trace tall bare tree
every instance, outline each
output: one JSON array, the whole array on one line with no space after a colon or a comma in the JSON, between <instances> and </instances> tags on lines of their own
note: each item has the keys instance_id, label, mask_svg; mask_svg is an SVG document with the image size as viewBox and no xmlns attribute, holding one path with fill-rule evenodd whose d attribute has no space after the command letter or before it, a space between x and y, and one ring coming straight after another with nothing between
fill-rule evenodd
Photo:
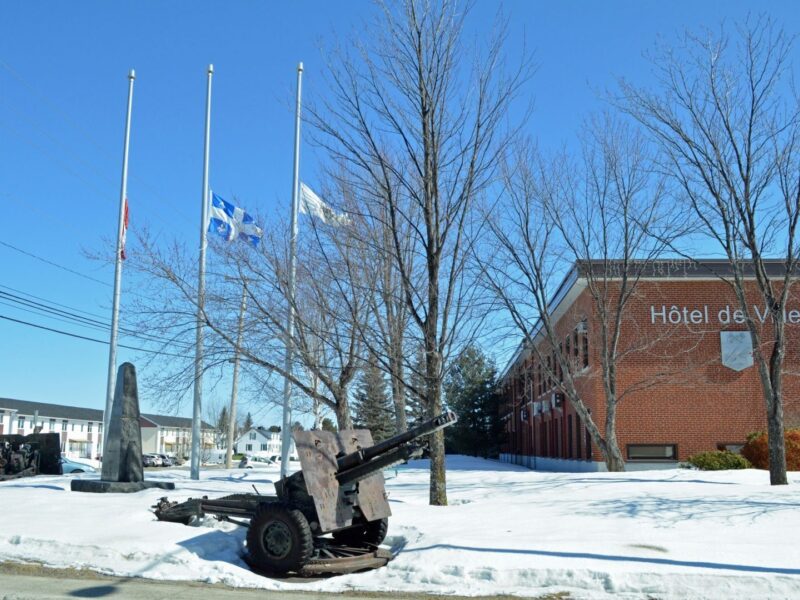
<instances>
[{"instance_id":1,"label":"tall bare tree","mask_svg":"<svg viewBox=\"0 0 800 600\"><path fill-rule=\"evenodd\" d=\"M362 199L383 204L389 233L389 247L399 280L398 286L416 337L425 349L425 405L430 415L442 411L442 384L447 360L469 326L477 288L467 279L467 259L479 227L472 207L494 177L497 159L504 151L510 133L504 126L509 106L531 69L525 55L519 68L508 73L502 57L504 30L490 40L485 54L475 60L468 75L464 73L464 22L467 12L458 2L447 0L407 0L401 3L381 4L382 16L372 30L379 33L365 42L353 40L354 53L341 52L329 65L332 99L309 110L319 141ZM443 432L438 432L431 439L430 503L437 505L447 504ZM411 230L413 262L409 262L402 232Z\"/></svg>"},{"instance_id":2,"label":"tall bare tree","mask_svg":"<svg viewBox=\"0 0 800 600\"><path fill-rule=\"evenodd\" d=\"M708 240L724 253L731 267L730 274L720 273L720 277L731 286L745 319L765 401L769 439L770 482L774 485L787 483L783 415L783 376L786 345L784 312L793 282L797 279L798 242L797 226L800 215L800 106L790 84L792 39L767 18L760 18L738 27L733 42L723 27L718 34L705 30L698 36L687 34L682 48L661 50L653 59L659 83L652 91L621 80L620 106L646 128L661 148L662 169L679 185L687 205L699 217ZM780 273L771 273L766 263L771 254L784 262ZM756 313L756 305L762 305L769 319L761 320Z\"/></svg>"},{"instance_id":3,"label":"tall bare tree","mask_svg":"<svg viewBox=\"0 0 800 600\"><path fill-rule=\"evenodd\" d=\"M650 173L651 159L644 139L607 115L590 122L584 129L581 158L576 160L563 151L547 161L529 144L520 144L514 161L504 171L503 201L487 216L494 242L493 249L476 257L485 274L485 280L521 334L523 354L531 356L541 376L561 391L579 416L610 471L624 471L624 460L616 438L617 405L627 396L685 371L685 362L679 359L690 349L678 344L662 369L619 386L618 369L627 358L647 352L675 332L651 334L635 321L631 307L637 300L640 279L653 271L653 263L667 243L684 230L667 209L663 178ZM551 301L556 295L558 284L566 274L564 265L573 265L574 276L585 281L590 303L585 313L564 316L572 321L567 332L560 327ZM602 385L604 410L592 415L583 399L587 389L580 381L598 376ZM599 364L590 366L577 359L579 340L575 327L590 336L598 350ZM624 329L640 331L638 335L623 336ZM661 238L650 235L651 230L659 230Z\"/></svg>"}]
</instances>

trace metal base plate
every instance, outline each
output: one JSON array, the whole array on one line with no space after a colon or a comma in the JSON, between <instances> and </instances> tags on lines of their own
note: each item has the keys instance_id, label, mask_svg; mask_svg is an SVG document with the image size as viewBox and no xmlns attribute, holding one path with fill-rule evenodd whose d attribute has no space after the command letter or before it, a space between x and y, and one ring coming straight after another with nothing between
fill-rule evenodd
<instances>
[{"instance_id":1,"label":"metal base plate","mask_svg":"<svg viewBox=\"0 0 800 600\"><path fill-rule=\"evenodd\" d=\"M295 576L304 578L339 575L365 571L383 567L394 557L388 548L351 548L331 543L326 540L325 544L317 547L315 555ZM268 577L275 577L275 574L261 568L251 561L248 553L243 558L255 573ZM284 573L280 578L287 577Z\"/></svg>"}]
</instances>

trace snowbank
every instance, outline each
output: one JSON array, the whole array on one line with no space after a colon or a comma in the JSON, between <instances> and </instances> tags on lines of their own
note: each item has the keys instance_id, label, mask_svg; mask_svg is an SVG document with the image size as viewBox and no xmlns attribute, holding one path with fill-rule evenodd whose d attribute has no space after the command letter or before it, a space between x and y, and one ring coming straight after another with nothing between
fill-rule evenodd
<instances>
[{"instance_id":1,"label":"snowbank","mask_svg":"<svg viewBox=\"0 0 800 600\"><path fill-rule=\"evenodd\" d=\"M800 598L800 551L796 538L800 528L800 473L791 474L792 485L770 488L767 473L754 470L723 472L669 471L575 474L539 473L509 465L463 457L448 458L448 507L427 506L427 461L417 461L398 470L398 475L387 482L393 514L387 541L397 556L385 569L303 584L278 582L252 574L243 561L245 528L209 519L196 528L156 521L149 509L164 492L156 489L126 496L70 493L68 477L39 477L0 483L0 560L34 561L57 567L87 568L109 574L165 579L192 580L271 589L407 591L470 595L503 594L530 596L567 591L575 598ZM250 471L216 469L203 471L201 481L191 481L185 469L146 473L148 479L175 480L178 489L170 495L171 500L252 490L253 484L263 493L272 493L271 481L278 477L277 468Z\"/></svg>"}]
</instances>

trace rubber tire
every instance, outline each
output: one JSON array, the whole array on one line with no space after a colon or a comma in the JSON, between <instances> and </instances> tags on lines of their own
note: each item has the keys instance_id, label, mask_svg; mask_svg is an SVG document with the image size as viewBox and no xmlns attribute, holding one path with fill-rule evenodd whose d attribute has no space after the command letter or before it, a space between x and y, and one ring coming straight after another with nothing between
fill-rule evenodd
<instances>
[{"instance_id":1,"label":"rubber tire","mask_svg":"<svg viewBox=\"0 0 800 600\"><path fill-rule=\"evenodd\" d=\"M72 473L70 474L80 473L84 473L84 470L80 469L75 469L69 473Z\"/></svg>"},{"instance_id":2,"label":"rubber tire","mask_svg":"<svg viewBox=\"0 0 800 600\"><path fill-rule=\"evenodd\" d=\"M335 532L331 535L336 542L346 546L357 547L361 547L369 545L379 546L386 537L388 530L388 518L384 518L378 520L369 522L353 527Z\"/></svg>"},{"instance_id":3,"label":"rubber tire","mask_svg":"<svg viewBox=\"0 0 800 600\"><path fill-rule=\"evenodd\" d=\"M313 551L313 538L308 521L300 511L275 502L261 504L258 508L256 515L252 518L246 536L248 550L252 561L258 568L270 573L283 574L291 571L298 572L311 558ZM291 538L291 545L287 554L282 557L277 557L269 552L264 543L264 536L269 526L276 522L283 524L289 531Z\"/></svg>"}]
</instances>

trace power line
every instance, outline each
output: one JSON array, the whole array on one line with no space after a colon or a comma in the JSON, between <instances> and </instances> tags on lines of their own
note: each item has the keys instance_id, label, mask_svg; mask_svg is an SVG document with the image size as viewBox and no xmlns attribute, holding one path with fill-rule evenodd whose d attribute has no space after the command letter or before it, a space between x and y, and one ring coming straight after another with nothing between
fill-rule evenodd
<instances>
[{"instance_id":1,"label":"power line","mask_svg":"<svg viewBox=\"0 0 800 600\"><path fill-rule=\"evenodd\" d=\"M9 306L44 317L103 331L110 331L110 324L101 317L97 319L82 316L75 313L57 308L48 304L57 304L42 298L37 298L45 303L39 302L0 290L0 299L13 302L16 306L4 302L0 302ZM191 345L155 335L143 333L124 327L119 327L120 332L124 335L140 339L146 342L177 345L186 350L190 349Z\"/></svg>"},{"instance_id":2,"label":"power line","mask_svg":"<svg viewBox=\"0 0 800 600\"><path fill-rule=\"evenodd\" d=\"M6 320L39 329L75 338L98 343L108 345L110 341L101 340L64 331L17 319L0 314L0 319ZM118 344L118 347L159 355L186 358L185 355L152 350L120 344Z\"/></svg>"},{"instance_id":3,"label":"power line","mask_svg":"<svg viewBox=\"0 0 800 600\"><path fill-rule=\"evenodd\" d=\"M44 258L5 242L0 241L0 245L7 247L15 251L32 258L83 278L108 287L113 287L109 283L84 274Z\"/></svg>"}]
</instances>

